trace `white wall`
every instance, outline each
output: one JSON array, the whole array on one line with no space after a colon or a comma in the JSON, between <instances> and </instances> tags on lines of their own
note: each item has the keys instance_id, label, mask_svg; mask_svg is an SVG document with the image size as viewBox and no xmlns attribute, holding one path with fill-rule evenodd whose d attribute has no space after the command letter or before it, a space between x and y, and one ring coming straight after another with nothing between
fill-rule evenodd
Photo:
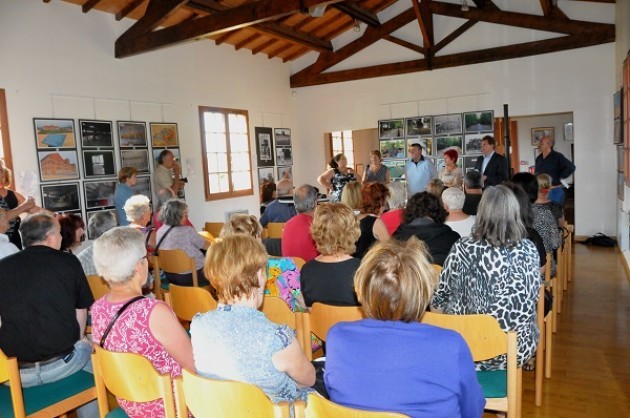
<instances>
[{"instance_id":1,"label":"white wall","mask_svg":"<svg viewBox=\"0 0 630 418\"><path fill-rule=\"evenodd\" d=\"M93 10L83 15L80 7L63 2L44 3L40 1L0 0L0 88L6 89L13 157L18 189L39 196L39 185L20 181L20 174L38 173L32 117L45 117L80 118L111 120L136 120L150 122L177 122L179 130L183 165L189 164L192 170L186 190L193 223L201 227L204 221L223 221L225 211L243 208L254 214L258 213L258 190L254 196L210 202L204 200L198 109L199 105L249 110L250 129L259 126L294 128L293 111L294 104L289 87L289 66L261 55L255 56L245 50L237 52L230 46L216 46L210 41L193 42L121 60L114 59L114 41L130 25L131 21L116 22L113 15ZM258 183L255 158L252 163L254 184Z\"/></svg>"}]
</instances>

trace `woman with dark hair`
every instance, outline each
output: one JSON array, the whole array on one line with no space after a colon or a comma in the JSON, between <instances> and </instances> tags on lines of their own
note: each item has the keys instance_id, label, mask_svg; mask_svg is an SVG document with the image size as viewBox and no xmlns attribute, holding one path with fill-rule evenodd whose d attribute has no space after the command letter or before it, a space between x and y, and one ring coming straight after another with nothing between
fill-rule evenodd
<instances>
[{"instance_id":1,"label":"woman with dark hair","mask_svg":"<svg viewBox=\"0 0 630 418\"><path fill-rule=\"evenodd\" d=\"M60 223L62 240L60 250L71 253L78 248L85 239L85 224L83 220L80 216L70 213L57 215L57 221Z\"/></svg>"},{"instance_id":2,"label":"woman with dark hair","mask_svg":"<svg viewBox=\"0 0 630 418\"><path fill-rule=\"evenodd\" d=\"M361 193L361 211L358 217L361 234L356 243L356 251L352 256L361 259L376 240L385 240L389 239L389 234L387 228L383 222L377 222L385 207L389 196L389 191L384 184L377 182L370 182L362 184Z\"/></svg>"},{"instance_id":3,"label":"woman with dark hair","mask_svg":"<svg viewBox=\"0 0 630 418\"><path fill-rule=\"evenodd\" d=\"M347 157L341 153L336 155L329 163L331 168L327 170L319 176L317 180L319 184L328 189L331 189L331 202L339 202L340 200L343 189L347 183L357 180L354 170L347 166Z\"/></svg>"},{"instance_id":4,"label":"woman with dark hair","mask_svg":"<svg viewBox=\"0 0 630 418\"><path fill-rule=\"evenodd\" d=\"M454 187L461 188L462 186L463 178L461 170L457 165L458 158L458 154L456 150L452 149L449 149L444 152L444 159L445 167L439 171L439 178L443 183L445 187Z\"/></svg>"},{"instance_id":5,"label":"woman with dark hair","mask_svg":"<svg viewBox=\"0 0 630 418\"><path fill-rule=\"evenodd\" d=\"M265 182L261 187L261 196L260 215L262 215L266 209L269 204L276 199L277 195L276 188L276 184L273 182Z\"/></svg>"},{"instance_id":6,"label":"woman with dark hair","mask_svg":"<svg viewBox=\"0 0 630 418\"><path fill-rule=\"evenodd\" d=\"M382 153L378 150L373 150L370 154L370 164L368 164L365 170L362 181L364 182L379 182L387 185L390 181L390 172L388 168L382 164Z\"/></svg>"},{"instance_id":7,"label":"woman with dark hair","mask_svg":"<svg viewBox=\"0 0 630 418\"><path fill-rule=\"evenodd\" d=\"M435 264L442 265L453 245L461 236L444 223L448 214L441 203L438 197L428 192L421 192L414 195L409 199L403 213L403 222L395 232L392 237L401 240L408 240L412 235L425 242Z\"/></svg>"}]
</instances>

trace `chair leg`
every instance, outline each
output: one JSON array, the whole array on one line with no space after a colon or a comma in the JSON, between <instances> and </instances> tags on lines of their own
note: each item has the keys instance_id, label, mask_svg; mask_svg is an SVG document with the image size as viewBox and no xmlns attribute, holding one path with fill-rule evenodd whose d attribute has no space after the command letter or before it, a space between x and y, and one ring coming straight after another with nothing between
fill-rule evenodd
<instances>
[{"instance_id":1,"label":"chair leg","mask_svg":"<svg viewBox=\"0 0 630 418\"><path fill-rule=\"evenodd\" d=\"M554 322L553 314L549 313L545 321L545 362L544 371L545 378L551 378L552 347L553 330Z\"/></svg>"},{"instance_id":2,"label":"chair leg","mask_svg":"<svg viewBox=\"0 0 630 418\"><path fill-rule=\"evenodd\" d=\"M535 406L542 406L543 376L545 372L545 355L544 350L546 337L545 332L541 331L541 337L536 351L535 368Z\"/></svg>"},{"instance_id":3,"label":"chair leg","mask_svg":"<svg viewBox=\"0 0 630 418\"><path fill-rule=\"evenodd\" d=\"M552 329L553 333L557 333L557 326L558 318L557 316L560 303L558 287L557 278L553 278L551 281L551 286L553 298L552 311L551 310L552 320Z\"/></svg>"}]
</instances>

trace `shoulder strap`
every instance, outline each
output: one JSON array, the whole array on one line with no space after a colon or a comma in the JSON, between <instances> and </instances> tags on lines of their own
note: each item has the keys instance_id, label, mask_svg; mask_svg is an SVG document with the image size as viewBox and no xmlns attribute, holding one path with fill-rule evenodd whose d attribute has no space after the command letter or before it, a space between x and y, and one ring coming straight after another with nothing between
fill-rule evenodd
<instances>
[{"instance_id":1,"label":"shoulder strap","mask_svg":"<svg viewBox=\"0 0 630 418\"><path fill-rule=\"evenodd\" d=\"M100 341L100 347L104 349L104 343L115 322L119 317L130 305L138 300L143 299L145 296L136 296L127 302L119 309L110 322L108 326L104 332Z\"/></svg>"},{"instance_id":2,"label":"shoulder strap","mask_svg":"<svg viewBox=\"0 0 630 418\"><path fill-rule=\"evenodd\" d=\"M175 228L177 226L170 226L172 227L168 229L161 238L156 245L153 254L158 255L158 250L161 244L171 230Z\"/></svg>"}]
</instances>

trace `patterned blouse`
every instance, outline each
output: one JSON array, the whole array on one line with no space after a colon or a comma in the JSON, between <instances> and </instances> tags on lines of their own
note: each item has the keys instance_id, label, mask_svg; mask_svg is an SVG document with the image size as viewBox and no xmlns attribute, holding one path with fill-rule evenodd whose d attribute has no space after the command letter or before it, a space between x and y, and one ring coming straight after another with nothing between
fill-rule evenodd
<instances>
[{"instance_id":1,"label":"patterned blouse","mask_svg":"<svg viewBox=\"0 0 630 418\"><path fill-rule=\"evenodd\" d=\"M302 312L306 311L306 307L299 304L298 301L301 294L300 277L300 272L291 258L269 258L267 265L267 280L265 288L265 295L280 297L285 301L292 311L298 311Z\"/></svg>"},{"instance_id":2,"label":"patterned blouse","mask_svg":"<svg viewBox=\"0 0 630 418\"><path fill-rule=\"evenodd\" d=\"M153 335L149 328L149 322L152 310L158 304L163 302L153 299L145 298L132 303L119 317L112 328L104 344L105 349L116 352L128 352L142 355L148 359L159 373L163 374L168 373L173 377L181 376L181 367ZM105 296L95 302L91 308L93 341L99 342L104 332L113 317L126 301L114 303L108 302ZM141 418L164 417L163 403L161 399L148 402L132 402L118 398L118 403L130 418Z\"/></svg>"},{"instance_id":3,"label":"patterned blouse","mask_svg":"<svg viewBox=\"0 0 630 418\"><path fill-rule=\"evenodd\" d=\"M464 237L455 243L444 264L432 302L433 306L447 314L489 314L497 319L502 329L506 331L515 330L518 334L518 364L522 365L535 354L539 336L536 318L538 295L541 282L539 271L539 256L535 246L530 240L524 239L513 247L493 247L486 242L476 240L471 237ZM503 355L490 360L477 363L478 369L485 370L506 369L506 357Z\"/></svg>"},{"instance_id":4,"label":"patterned blouse","mask_svg":"<svg viewBox=\"0 0 630 418\"><path fill-rule=\"evenodd\" d=\"M461 169L458 167L456 167L452 170L448 170L444 167L439 173L439 179L443 182L446 187L454 187L461 188L463 180L462 175Z\"/></svg>"},{"instance_id":5,"label":"patterned blouse","mask_svg":"<svg viewBox=\"0 0 630 418\"><path fill-rule=\"evenodd\" d=\"M349 170L344 174L336 168L334 168L334 173L331 182L332 191L331 194L331 202L340 202L342 191L346 184L352 181L356 181L355 173Z\"/></svg>"},{"instance_id":6,"label":"patterned blouse","mask_svg":"<svg viewBox=\"0 0 630 418\"><path fill-rule=\"evenodd\" d=\"M388 167L382 165L375 173L371 170L369 164L366 169L366 182L379 182L385 184L387 177Z\"/></svg>"}]
</instances>

